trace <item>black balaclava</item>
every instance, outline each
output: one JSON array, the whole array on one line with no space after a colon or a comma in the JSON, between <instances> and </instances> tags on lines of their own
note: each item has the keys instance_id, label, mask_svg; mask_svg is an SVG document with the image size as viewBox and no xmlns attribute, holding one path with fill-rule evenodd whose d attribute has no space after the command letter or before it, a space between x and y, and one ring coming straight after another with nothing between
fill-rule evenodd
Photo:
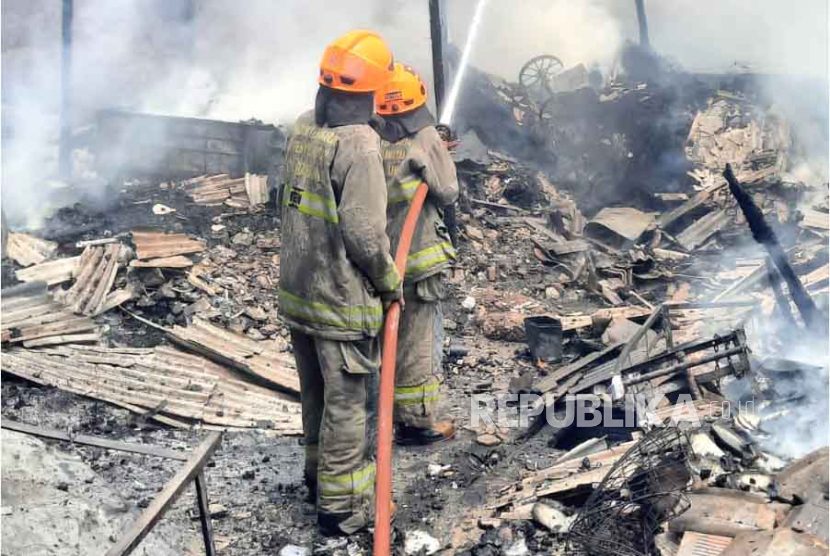
<instances>
[{"instance_id":1,"label":"black balaclava","mask_svg":"<svg viewBox=\"0 0 830 556\"><path fill-rule=\"evenodd\" d=\"M318 126L336 127L345 125L368 124L374 114L374 93L355 93L336 90L321 85L318 90L315 105L315 121Z\"/></svg>"},{"instance_id":2,"label":"black balaclava","mask_svg":"<svg viewBox=\"0 0 830 556\"><path fill-rule=\"evenodd\" d=\"M400 114L388 115L382 117L376 116L371 125L376 129L381 138L393 144L406 137L414 135L421 130L425 128L436 124L435 119L425 104L414 110Z\"/></svg>"}]
</instances>

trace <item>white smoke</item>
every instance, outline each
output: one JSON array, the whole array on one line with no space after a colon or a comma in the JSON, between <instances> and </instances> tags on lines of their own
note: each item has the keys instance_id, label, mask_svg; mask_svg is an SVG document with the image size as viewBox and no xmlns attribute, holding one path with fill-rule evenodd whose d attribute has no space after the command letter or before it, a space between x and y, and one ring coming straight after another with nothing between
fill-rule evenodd
<instances>
[{"instance_id":1,"label":"white smoke","mask_svg":"<svg viewBox=\"0 0 830 556\"><path fill-rule=\"evenodd\" d=\"M335 36L355 27L380 31L399 59L414 66L431 83L428 1L404 0L279 0L75 0L73 64L74 129L89 124L96 109L119 108L160 114L233 120L255 117L269 123L289 123L313 105L318 63L325 45ZM827 76L827 0L762 1L724 0L646 0L652 43L658 52L671 56L686 68L727 68L738 60L757 68L784 68L790 72ZM53 0L23 0L2 2L3 176L6 216L20 224L44 207L51 194L44 183L56 175L56 155L59 126L61 2ZM523 63L537 54L554 54L568 67L580 63L609 67L623 41L638 37L634 1L606 0L502 0L489 3L472 65L514 81ZM444 1L450 41L463 45L476 2L472 0Z\"/></svg>"}]
</instances>

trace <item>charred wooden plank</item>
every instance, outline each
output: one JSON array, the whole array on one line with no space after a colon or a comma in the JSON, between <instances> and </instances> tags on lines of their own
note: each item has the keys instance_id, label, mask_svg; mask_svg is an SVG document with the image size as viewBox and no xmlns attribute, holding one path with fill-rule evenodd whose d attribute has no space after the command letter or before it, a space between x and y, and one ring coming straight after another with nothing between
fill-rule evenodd
<instances>
[{"instance_id":1,"label":"charred wooden plank","mask_svg":"<svg viewBox=\"0 0 830 556\"><path fill-rule=\"evenodd\" d=\"M222 434L218 432L211 432L195 451L185 464L119 541L106 552L106 556L124 556L130 554L175 501L190 481L200 474L221 442Z\"/></svg>"}]
</instances>

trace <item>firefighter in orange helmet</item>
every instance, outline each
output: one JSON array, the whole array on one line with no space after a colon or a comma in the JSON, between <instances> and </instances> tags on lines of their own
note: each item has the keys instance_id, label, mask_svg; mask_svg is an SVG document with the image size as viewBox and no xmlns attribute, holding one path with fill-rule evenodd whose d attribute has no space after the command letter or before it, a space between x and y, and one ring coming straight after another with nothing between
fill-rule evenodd
<instances>
[{"instance_id":1,"label":"firefighter in orange helmet","mask_svg":"<svg viewBox=\"0 0 830 556\"><path fill-rule=\"evenodd\" d=\"M321 61L315 109L299 117L289 136L279 199L282 235L279 310L289 327L300 381L305 450L305 477L311 499L316 500L319 530L325 535L351 534L367 526L372 515L375 467L367 448L367 405L369 378L380 369L379 334L382 328L384 303L402 296L402 280L395 267L386 230L387 191L377 132L368 125L374 114L373 95L393 74L393 56L378 34L367 31L352 31L335 40L326 50Z\"/></svg>"},{"instance_id":2,"label":"firefighter in orange helmet","mask_svg":"<svg viewBox=\"0 0 830 556\"><path fill-rule=\"evenodd\" d=\"M458 187L455 165L435 126L435 121L426 104L427 96L425 84L411 67L398 63L393 76L375 94L376 111L383 120L380 130L384 168L388 188L387 231L394 251L398 243L410 201L422 180L428 185L429 191L415 230L408 257L404 280L404 297L407 305L400 319L395 392L396 441L401 444L425 445L451 438L455 433L455 425L450 421L437 419L436 410L439 397L443 333L441 302L446 296L441 272L457 258L443 219L443 208L458 199Z\"/></svg>"}]
</instances>

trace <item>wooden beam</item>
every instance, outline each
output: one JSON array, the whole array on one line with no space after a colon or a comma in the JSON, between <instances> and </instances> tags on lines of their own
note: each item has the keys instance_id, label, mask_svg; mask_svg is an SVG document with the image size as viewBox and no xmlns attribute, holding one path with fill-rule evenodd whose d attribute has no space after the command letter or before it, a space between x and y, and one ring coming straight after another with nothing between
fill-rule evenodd
<instances>
[{"instance_id":1,"label":"wooden beam","mask_svg":"<svg viewBox=\"0 0 830 556\"><path fill-rule=\"evenodd\" d=\"M116 544L107 551L105 556L126 556L134 550L178 497L190 481L194 480L202 471L221 442L222 432L210 432L207 437L192 454L185 464L124 535L119 540Z\"/></svg>"},{"instance_id":2,"label":"wooden beam","mask_svg":"<svg viewBox=\"0 0 830 556\"><path fill-rule=\"evenodd\" d=\"M121 442L85 435L70 435L62 431L38 427L5 419L1 419L0 427L20 433L78 444L131 453L147 455L182 461L188 461L188 453L170 450L153 446Z\"/></svg>"}]
</instances>

